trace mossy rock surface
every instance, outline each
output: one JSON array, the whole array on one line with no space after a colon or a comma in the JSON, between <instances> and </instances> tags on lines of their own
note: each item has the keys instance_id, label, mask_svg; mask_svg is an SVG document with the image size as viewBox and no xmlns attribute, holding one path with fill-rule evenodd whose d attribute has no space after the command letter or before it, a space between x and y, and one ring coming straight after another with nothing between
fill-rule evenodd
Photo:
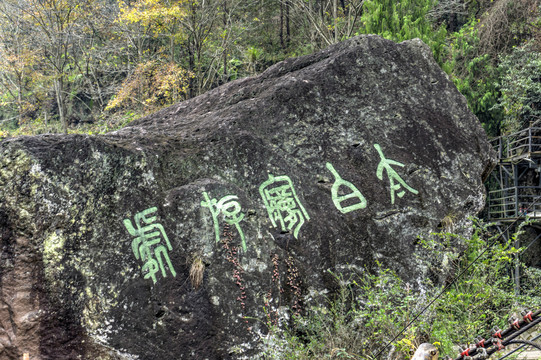
<instances>
[{"instance_id":1,"label":"mossy rock surface","mask_svg":"<svg viewBox=\"0 0 541 360\"><path fill-rule=\"evenodd\" d=\"M288 308L300 312L316 295L332 291L336 285L328 271L365 271L379 262L415 282L425 275L414 259L417 235L463 222L482 208L484 201L483 178L492 166L495 157L476 118L469 112L464 98L434 62L428 47L418 40L396 44L374 35L350 39L316 54L279 63L258 76L232 82L137 121L125 129L102 136L57 135L9 139L0 143L0 224L1 252L0 359L20 359L25 351L37 359L211 359L248 358L256 352L259 337L265 333L265 305L271 315ZM199 284L192 285L190 270L196 273Z\"/></svg>"}]
</instances>

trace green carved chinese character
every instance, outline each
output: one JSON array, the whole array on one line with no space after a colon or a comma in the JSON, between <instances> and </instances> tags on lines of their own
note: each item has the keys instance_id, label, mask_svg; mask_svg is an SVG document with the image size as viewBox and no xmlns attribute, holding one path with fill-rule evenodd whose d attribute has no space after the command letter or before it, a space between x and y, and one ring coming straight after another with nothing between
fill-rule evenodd
<instances>
[{"instance_id":1,"label":"green carved chinese character","mask_svg":"<svg viewBox=\"0 0 541 360\"><path fill-rule=\"evenodd\" d=\"M135 223L135 227L129 219L124 219L123 223L130 234L135 237L131 244L133 253L137 259L143 261L142 271L145 279L151 278L154 284L157 282L156 275L160 269L163 277L167 276L164 264L165 260L172 275L176 278L176 273L169 258L167 250L172 250L172 247L162 225L158 223L154 223L156 220L156 216L149 216L157 211L157 207L152 207L136 214L134 218ZM161 239L165 241L165 246L161 243Z\"/></svg>"},{"instance_id":2,"label":"green carved chinese character","mask_svg":"<svg viewBox=\"0 0 541 360\"><path fill-rule=\"evenodd\" d=\"M334 204L337 209L343 213L347 213L355 210L362 209L366 208L367 202L365 198L359 190L351 183L343 179L336 171L331 163L327 162L326 165L327 169L332 173L335 178L335 181L333 185L331 190L332 198ZM345 195L338 195L338 191L341 186L345 186L351 190L351 192ZM358 202L352 204L350 199L355 199L353 198L358 198ZM342 202L348 201L351 205L342 206Z\"/></svg>"},{"instance_id":3,"label":"green carved chinese character","mask_svg":"<svg viewBox=\"0 0 541 360\"><path fill-rule=\"evenodd\" d=\"M214 198L211 200L207 192L203 192L204 199L206 200L201 202L201 206L208 207L212 215L216 239L216 242L219 242L220 236L218 217L220 213L223 214L224 220L228 225L235 225L240 235L243 250L246 251L246 246L244 234L239 224L245 216L241 211L241 204L237 201L238 197L234 195L229 195L222 198L219 201Z\"/></svg>"},{"instance_id":4,"label":"green carved chinese character","mask_svg":"<svg viewBox=\"0 0 541 360\"><path fill-rule=\"evenodd\" d=\"M260 186L259 191L268 212L269 217L274 227L277 227L277 221L282 231L291 231L294 227L294 237L298 239L298 233L304 222L310 219L308 214L300 202L296 194L289 176L274 176L269 173L269 178Z\"/></svg>"},{"instance_id":5,"label":"green carved chinese character","mask_svg":"<svg viewBox=\"0 0 541 360\"><path fill-rule=\"evenodd\" d=\"M378 152L380 156L381 160L378 166L377 171L377 177L381 180L383 180L383 171L385 170L389 179L390 184L391 198L391 203L394 204L395 196L395 192L399 190L402 186L407 190L415 194L418 194L418 191L409 186L405 182L391 166L394 165L401 167L404 167L404 164L393 160L386 159L383 153L379 144L374 144L374 146ZM405 194L404 190L397 193L398 197L402 198Z\"/></svg>"}]
</instances>

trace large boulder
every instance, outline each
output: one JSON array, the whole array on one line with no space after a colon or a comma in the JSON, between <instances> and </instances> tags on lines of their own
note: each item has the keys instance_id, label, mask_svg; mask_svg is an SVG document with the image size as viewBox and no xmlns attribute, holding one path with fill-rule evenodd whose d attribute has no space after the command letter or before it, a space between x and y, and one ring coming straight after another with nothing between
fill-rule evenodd
<instances>
[{"instance_id":1,"label":"large boulder","mask_svg":"<svg viewBox=\"0 0 541 360\"><path fill-rule=\"evenodd\" d=\"M481 127L467 108L466 101L436 64L428 47L418 40L396 44L376 36L364 36L345 41L316 54L277 63L259 76L235 81L136 121L122 130L101 136L55 135L9 139L0 143L0 359L19 359L25 351L34 359L217 359L237 358L253 354L267 318L273 321L280 308L300 313L314 294L331 291L335 285L329 271L364 271L378 262L415 281L423 274L413 259L417 235L459 222L482 209L484 201L482 179L495 159Z\"/></svg>"}]
</instances>

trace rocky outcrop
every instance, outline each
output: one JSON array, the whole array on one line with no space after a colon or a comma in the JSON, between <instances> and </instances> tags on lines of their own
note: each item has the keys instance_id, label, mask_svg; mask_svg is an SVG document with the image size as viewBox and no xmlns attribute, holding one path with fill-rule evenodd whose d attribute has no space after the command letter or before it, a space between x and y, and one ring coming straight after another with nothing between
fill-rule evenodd
<instances>
[{"instance_id":1,"label":"rocky outcrop","mask_svg":"<svg viewBox=\"0 0 541 360\"><path fill-rule=\"evenodd\" d=\"M327 271L362 271L373 266L376 260L413 279L421 274L412 259L417 236L460 221L483 207L483 179L494 159L480 124L467 108L465 100L433 60L429 48L417 40L397 44L371 35L348 40L316 54L279 63L256 77L239 80L139 120L124 129L102 136L62 135L15 138L0 143L0 234L1 238L0 297L0 359L19 359L24 351L36 359L203 359L238 358L253 354L267 314L271 318L285 306L297 312L317 293L332 290L335 283Z\"/></svg>"}]
</instances>

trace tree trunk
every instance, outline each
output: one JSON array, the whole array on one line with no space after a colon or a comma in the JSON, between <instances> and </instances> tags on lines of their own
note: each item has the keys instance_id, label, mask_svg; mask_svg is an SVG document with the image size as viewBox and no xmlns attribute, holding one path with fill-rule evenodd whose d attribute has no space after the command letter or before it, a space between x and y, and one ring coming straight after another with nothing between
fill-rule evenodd
<instances>
[{"instance_id":1,"label":"tree trunk","mask_svg":"<svg viewBox=\"0 0 541 360\"><path fill-rule=\"evenodd\" d=\"M46 133L49 133L48 126L48 114L46 110L44 110L44 119L45 129Z\"/></svg>"},{"instance_id":2,"label":"tree trunk","mask_svg":"<svg viewBox=\"0 0 541 360\"><path fill-rule=\"evenodd\" d=\"M18 125L22 125L22 117L23 113L22 104L22 74L20 75L18 75L18 80L17 99L18 119Z\"/></svg>"},{"instance_id":3,"label":"tree trunk","mask_svg":"<svg viewBox=\"0 0 541 360\"><path fill-rule=\"evenodd\" d=\"M282 49L285 49L284 34L283 30L284 26L284 0L280 0L280 33L279 31L280 42Z\"/></svg>"},{"instance_id":4,"label":"tree trunk","mask_svg":"<svg viewBox=\"0 0 541 360\"><path fill-rule=\"evenodd\" d=\"M188 38L188 45L187 43L188 52L189 68L190 72L194 73L195 71L195 62L194 51L192 47L192 40ZM195 96L195 88L194 90L195 83L194 79L191 75L189 78L189 97L192 98Z\"/></svg>"},{"instance_id":5,"label":"tree trunk","mask_svg":"<svg viewBox=\"0 0 541 360\"><path fill-rule=\"evenodd\" d=\"M226 82L229 80L227 64L227 42L225 38L224 39L223 60L223 68L224 82ZM224 10L223 17L223 22L224 30L228 31L227 30L227 0L223 0L223 12ZM228 36L226 32L225 36Z\"/></svg>"},{"instance_id":6,"label":"tree trunk","mask_svg":"<svg viewBox=\"0 0 541 360\"><path fill-rule=\"evenodd\" d=\"M337 16L337 0L334 0L333 3L333 8L334 34L334 43L337 43L338 41L338 35Z\"/></svg>"},{"instance_id":7,"label":"tree trunk","mask_svg":"<svg viewBox=\"0 0 541 360\"><path fill-rule=\"evenodd\" d=\"M286 11L286 47L289 48L290 42L290 7L289 0L286 0L286 5L285 3Z\"/></svg>"},{"instance_id":8,"label":"tree trunk","mask_svg":"<svg viewBox=\"0 0 541 360\"><path fill-rule=\"evenodd\" d=\"M67 134L68 132L67 125L67 121L65 115L65 106L63 96L63 81L62 77L59 77L59 78L55 80L54 84L59 115L60 120L64 133Z\"/></svg>"},{"instance_id":9,"label":"tree trunk","mask_svg":"<svg viewBox=\"0 0 541 360\"><path fill-rule=\"evenodd\" d=\"M174 55L174 26L170 36L170 62L173 63L175 62Z\"/></svg>"},{"instance_id":10,"label":"tree trunk","mask_svg":"<svg viewBox=\"0 0 541 360\"><path fill-rule=\"evenodd\" d=\"M456 13L452 13L450 16L451 18L449 22L449 32L452 33L458 31L458 17Z\"/></svg>"}]
</instances>

